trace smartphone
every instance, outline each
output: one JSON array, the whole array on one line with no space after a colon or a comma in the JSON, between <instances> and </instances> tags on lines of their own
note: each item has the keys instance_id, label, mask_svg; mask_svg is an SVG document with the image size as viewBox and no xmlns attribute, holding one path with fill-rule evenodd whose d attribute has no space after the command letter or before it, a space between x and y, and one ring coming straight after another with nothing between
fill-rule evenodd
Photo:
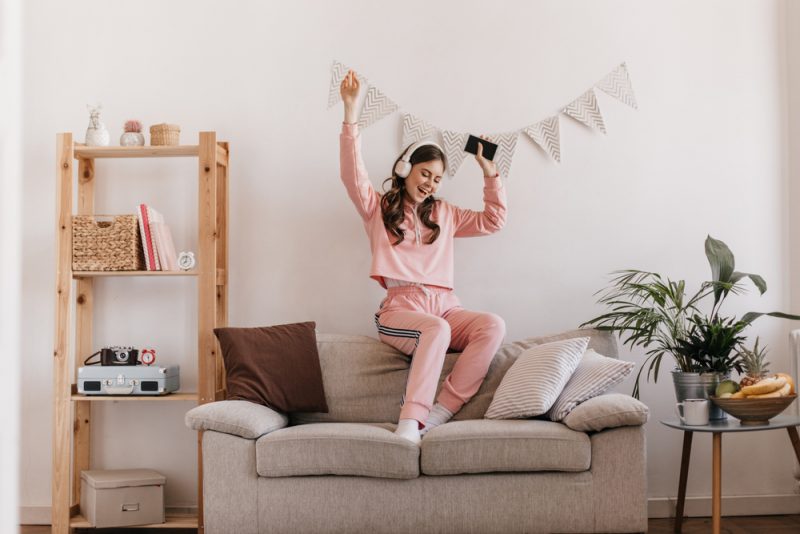
<instances>
[{"instance_id":1,"label":"smartphone","mask_svg":"<svg viewBox=\"0 0 800 534\"><path fill-rule=\"evenodd\" d=\"M479 141L483 146L483 157L490 161L494 158L498 145L477 137L473 135L469 135L464 151L477 155Z\"/></svg>"}]
</instances>

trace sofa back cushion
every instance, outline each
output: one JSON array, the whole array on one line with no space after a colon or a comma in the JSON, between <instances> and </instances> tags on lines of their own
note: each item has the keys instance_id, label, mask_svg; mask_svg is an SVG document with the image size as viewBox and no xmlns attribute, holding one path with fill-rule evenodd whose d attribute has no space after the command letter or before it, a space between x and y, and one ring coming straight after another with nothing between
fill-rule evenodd
<instances>
[{"instance_id":1,"label":"sofa back cushion","mask_svg":"<svg viewBox=\"0 0 800 534\"><path fill-rule=\"evenodd\" d=\"M397 422L407 379L410 359L394 348L376 339L364 336L317 333L317 345L325 392L328 413L291 413L290 418L292 424L319 422L363 422L368 423Z\"/></svg>"},{"instance_id":2,"label":"sofa back cushion","mask_svg":"<svg viewBox=\"0 0 800 534\"><path fill-rule=\"evenodd\" d=\"M319 422L397 422L407 380L410 358L376 339L365 336L317 333L317 344L328 413L294 413L290 415L291 424ZM477 393L455 416L454 420L482 419L503 376L521 352L535 345L579 337L590 337L588 346L604 356L617 357L616 340L610 333L590 329L578 329L554 335L533 337L502 345L494 357L486 377ZM446 355L439 383L439 390L445 378L451 371L460 353L450 353Z\"/></svg>"}]
</instances>

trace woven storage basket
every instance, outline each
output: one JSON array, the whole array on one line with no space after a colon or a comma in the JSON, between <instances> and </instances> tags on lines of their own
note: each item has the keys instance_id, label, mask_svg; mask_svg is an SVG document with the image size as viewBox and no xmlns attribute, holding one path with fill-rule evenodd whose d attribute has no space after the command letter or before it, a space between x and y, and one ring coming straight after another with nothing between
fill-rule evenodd
<instances>
[{"instance_id":1,"label":"woven storage basket","mask_svg":"<svg viewBox=\"0 0 800 534\"><path fill-rule=\"evenodd\" d=\"M113 216L113 221L99 221L97 216L77 215L72 218L72 270L77 271L124 271L143 270L145 265L137 215L123 215Z\"/></svg>"},{"instance_id":2,"label":"woven storage basket","mask_svg":"<svg viewBox=\"0 0 800 534\"><path fill-rule=\"evenodd\" d=\"M151 144L152 146L165 145L178 145L179 141L180 127L177 125L163 123L150 126Z\"/></svg>"}]
</instances>

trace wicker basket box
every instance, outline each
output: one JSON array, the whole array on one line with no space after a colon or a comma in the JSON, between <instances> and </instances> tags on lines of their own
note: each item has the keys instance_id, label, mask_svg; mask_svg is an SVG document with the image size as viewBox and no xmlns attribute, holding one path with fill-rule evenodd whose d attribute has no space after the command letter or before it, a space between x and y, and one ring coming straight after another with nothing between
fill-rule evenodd
<instances>
[{"instance_id":1,"label":"wicker basket box","mask_svg":"<svg viewBox=\"0 0 800 534\"><path fill-rule=\"evenodd\" d=\"M145 269L144 257L137 215L123 215L113 216L111 221L97 220L103 216L77 215L72 218L72 270L77 271L129 271Z\"/></svg>"},{"instance_id":2,"label":"wicker basket box","mask_svg":"<svg viewBox=\"0 0 800 534\"><path fill-rule=\"evenodd\" d=\"M179 143L180 126L172 124L161 123L150 126L151 146L178 145Z\"/></svg>"}]
</instances>

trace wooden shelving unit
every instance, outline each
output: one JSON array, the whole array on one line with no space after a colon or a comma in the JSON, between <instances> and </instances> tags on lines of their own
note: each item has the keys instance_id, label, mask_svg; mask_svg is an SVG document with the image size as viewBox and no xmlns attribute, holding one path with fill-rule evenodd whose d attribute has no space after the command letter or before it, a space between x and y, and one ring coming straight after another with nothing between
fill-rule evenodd
<instances>
[{"instance_id":1,"label":"wooden shelving unit","mask_svg":"<svg viewBox=\"0 0 800 534\"><path fill-rule=\"evenodd\" d=\"M80 472L90 468L91 406L98 402L186 402L205 403L223 399L225 395L222 361L212 329L227 325L228 199L228 142L217 142L215 132L200 132L198 145L130 147L88 147L74 142L72 133L57 134L57 216L56 313L53 388L52 533L70 534L73 529L92 527L80 513ZM72 271L72 215L94 215L95 158L150 158L154 157L196 157L198 162L198 246L196 267L192 271L168 272L150 271L100 272ZM131 276L160 277L196 277L198 297L198 338L197 343L198 391L177 393L159 397L150 396L100 397L78 395L75 390L77 371L84 356L94 352L92 331L94 294L93 281L98 278ZM196 528L202 534L202 436L198 432L198 515L169 514L165 524L138 526L134 528ZM75 302L74 333L71 327L71 306ZM72 203L74 192L78 202Z\"/></svg>"}]
</instances>

